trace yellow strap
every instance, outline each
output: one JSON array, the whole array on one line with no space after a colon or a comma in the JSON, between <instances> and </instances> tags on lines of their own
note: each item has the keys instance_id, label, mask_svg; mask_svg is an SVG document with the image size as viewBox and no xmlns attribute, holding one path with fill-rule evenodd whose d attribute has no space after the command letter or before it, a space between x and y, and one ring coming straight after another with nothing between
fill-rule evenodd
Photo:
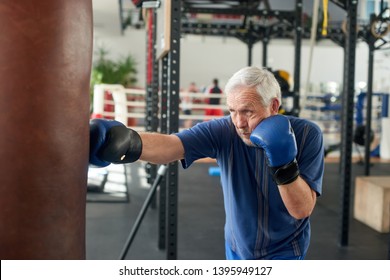
<instances>
[{"instance_id":1,"label":"yellow strap","mask_svg":"<svg viewBox=\"0 0 390 280\"><path fill-rule=\"evenodd\" d=\"M328 0L323 0L323 12L324 16L322 30L322 35L327 35L328 21Z\"/></svg>"}]
</instances>

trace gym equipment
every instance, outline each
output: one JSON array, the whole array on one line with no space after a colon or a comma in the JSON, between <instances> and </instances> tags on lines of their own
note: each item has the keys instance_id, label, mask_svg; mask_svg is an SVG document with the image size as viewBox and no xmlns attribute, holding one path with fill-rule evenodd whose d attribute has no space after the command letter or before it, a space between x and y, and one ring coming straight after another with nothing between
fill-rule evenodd
<instances>
[{"instance_id":1,"label":"gym equipment","mask_svg":"<svg viewBox=\"0 0 390 280\"><path fill-rule=\"evenodd\" d=\"M104 167L112 163L130 163L138 160L142 151L142 140L137 132L128 128L123 124L115 120L93 119L90 122L90 163L98 167Z\"/></svg>"},{"instance_id":2,"label":"gym equipment","mask_svg":"<svg viewBox=\"0 0 390 280\"><path fill-rule=\"evenodd\" d=\"M289 73L287 71L283 70L276 70L272 72L274 75L280 86L281 90L282 93L287 92L291 91L290 90L292 80Z\"/></svg>"},{"instance_id":3,"label":"gym equipment","mask_svg":"<svg viewBox=\"0 0 390 280\"><path fill-rule=\"evenodd\" d=\"M389 160L390 158L390 130L387 130L383 129L381 133L380 147L379 152L381 158ZM382 117L381 126L384 127L390 127L390 118L388 117L384 117L383 119Z\"/></svg>"},{"instance_id":4,"label":"gym equipment","mask_svg":"<svg viewBox=\"0 0 390 280\"><path fill-rule=\"evenodd\" d=\"M359 159L358 164L364 164L363 157L361 154L358 146L364 146L366 145L367 137L365 129L366 131L366 126L364 125L358 125L355 129L353 137L353 142L356 146L356 150L359 156ZM374 141L375 135L374 131L370 128L370 134L368 138L369 140L369 144L370 144ZM375 148L377 149L370 150L370 156L378 156L378 148ZM370 163L370 167L374 164Z\"/></svg>"},{"instance_id":5,"label":"gym equipment","mask_svg":"<svg viewBox=\"0 0 390 280\"><path fill-rule=\"evenodd\" d=\"M358 126L357 126L354 133L353 142L359 145L363 146L365 145L367 136L366 137L365 130L365 125L360 125ZM374 131L372 130L371 129L369 139L369 143L372 143L374 139Z\"/></svg>"},{"instance_id":6,"label":"gym equipment","mask_svg":"<svg viewBox=\"0 0 390 280\"><path fill-rule=\"evenodd\" d=\"M357 126L354 131L353 138L353 142L357 145L364 146L366 140L365 125L357 125ZM326 147L325 148L325 157L331 152L339 150L341 145L342 144L338 143L336 144L330 145ZM370 138L369 136L370 142L371 143L372 143L375 137L375 133L371 128ZM358 148L356 149L359 154L360 158L359 163L363 163L362 158L363 158L360 154L360 152ZM375 156L376 155L375 151L378 149L373 149L375 150L371 151L371 156Z\"/></svg>"},{"instance_id":7,"label":"gym equipment","mask_svg":"<svg viewBox=\"0 0 390 280\"><path fill-rule=\"evenodd\" d=\"M293 132L288 118L282 115L275 115L262 120L260 123L253 131L249 139L256 145L259 146L265 150L270 167L276 167L281 166L290 162L294 159L297 153L297 146L295 140L295 136Z\"/></svg>"},{"instance_id":8,"label":"gym equipment","mask_svg":"<svg viewBox=\"0 0 390 280\"><path fill-rule=\"evenodd\" d=\"M119 165L110 165L104 168L96 168L91 165L88 169L87 199L87 203L127 203L130 201L129 188L129 179L130 175L128 172L128 166L124 164Z\"/></svg>"},{"instance_id":9,"label":"gym equipment","mask_svg":"<svg viewBox=\"0 0 390 280\"><path fill-rule=\"evenodd\" d=\"M107 183L108 175L108 171L104 169L103 170L99 169L99 172L96 172L94 168L89 168L88 174L88 178L87 191L90 192L95 192L100 193L104 191L105 185Z\"/></svg>"},{"instance_id":10,"label":"gym equipment","mask_svg":"<svg viewBox=\"0 0 390 280\"><path fill-rule=\"evenodd\" d=\"M389 13L390 10L389 7L385 7L383 1L382 1L380 9L381 10L379 14L372 19L370 25L370 31L372 35L373 36L377 39L381 39L388 35L390 32L390 17L386 17L385 15Z\"/></svg>"},{"instance_id":11,"label":"gym equipment","mask_svg":"<svg viewBox=\"0 0 390 280\"><path fill-rule=\"evenodd\" d=\"M130 233L128 237L120 255L120 260L124 260L131 245L139 228L142 221L151 202L157 189L157 188L165 174L167 169L167 165L161 165L157 171L157 175L153 184L150 190L140 211L138 215Z\"/></svg>"},{"instance_id":12,"label":"gym equipment","mask_svg":"<svg viewBox=\"0 0 390 280\"><path fill-rule=\"evenodd\" d=\"M291 86L292 82L292 78L288 72L284 70L275 70L271 72L274 74L274 75L279 84L281 90L282 104L280 105L279 112L277 113L287 115L292 115L293 113L294 92L290 91Z\"/></svg>"},{"instance_id":13,"label":"gym equipment","mask_svg":"<svg viewBox=\"0 0 390 280\"><path fill-rule=\"evenodd\" d=\"M220 176L221 171L220 168L221 167L209 167L209 168L208 172L210 176Z\"/></svg>"},{"instance_id":14,"label":"gym equipment","mask_svg":"<svg viewBox=\"0 0 390 280\"><path fill-rule=\"evenodd\" d=\"M274 115L262 120L250 135L250 139L255 145L264 149L267 159L267 164L271 167L273 174L273 178L278 185L288 184L294 181L299 175L299 168L295 158L297 154L297 146L294 133L291 127L290 122L286 116L280 115Z\"/></svg>"},{"instance_id":15,"label":"gym equipment","mask_svg":"<svg viewBox=\"0 0 390 280\"><path fill-rule=\"evenodd\" d=\"M85 259L85 214L88 159L88 151L89 86L92 61L93 30L92 21L92 0L80 0L53 1L2 0L0 4L0 31L1 35L0 54L1 59L0 76L0 126L2 130L0 140L0 153L3 160L0 170L0 259L46 260L51 259Z\"/></svg>"}]
</instances>

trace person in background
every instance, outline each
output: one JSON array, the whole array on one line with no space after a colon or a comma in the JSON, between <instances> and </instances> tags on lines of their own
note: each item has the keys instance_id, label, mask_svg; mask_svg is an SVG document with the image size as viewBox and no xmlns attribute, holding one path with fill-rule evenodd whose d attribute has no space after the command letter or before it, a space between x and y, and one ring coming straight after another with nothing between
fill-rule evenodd
<instances>
[{"instance_id":1,"label":"person in background","mask_svg":"<svg viewBox=\"0 0 390 280\"><path fill-rule=\"evenodd\" d=\"M206 109L205 110L206 120L212 119L209 117L211 116L216 116L218 117L223 116L223 110L220 108L208 108ZM222 94L222 90L219 86L219 82L217 78L213 79L213 83L209 90L208 91L209 94ZM220 105L220 101L221 99L217 97L211 97L209 98L208 99L208 104L213 106L218 105Z\"/></svg>"}]
</instances>

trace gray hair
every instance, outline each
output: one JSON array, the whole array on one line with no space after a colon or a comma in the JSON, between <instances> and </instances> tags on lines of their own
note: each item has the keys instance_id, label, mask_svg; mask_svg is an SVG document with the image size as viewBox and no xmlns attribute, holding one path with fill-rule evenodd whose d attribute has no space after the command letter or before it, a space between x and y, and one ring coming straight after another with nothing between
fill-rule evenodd
<instances>
[{"instance_id":1,"label":"gray hair","mask_svg":"<svg viewBox=\"0 0 390 280\"><path fill-rule=\"evenodd\" d=\"M261 98L264 106L269 106L274 98L278 98L280 105L282 101L281 98L281 91L280 86L272 72L271 72L266 69L253 66L249 66L241 69L234 74L228 81L225 87L224 91L227 95L231 92L240 88L256 88L257 92Z\"/></svg>"}]
</instances>

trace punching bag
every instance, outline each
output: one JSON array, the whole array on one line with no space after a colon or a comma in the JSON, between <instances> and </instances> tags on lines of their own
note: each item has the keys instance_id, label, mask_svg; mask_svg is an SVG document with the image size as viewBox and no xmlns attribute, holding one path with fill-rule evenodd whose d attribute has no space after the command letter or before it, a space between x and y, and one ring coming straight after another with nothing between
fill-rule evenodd
<instances>
[{"instance_id":1,"label":"punching bag","mask_svg":"<svg viewBox=\"0 0 390 280\"><path fill-rule=\"evenodd\" d=\"M89 144L89 87L92 58L92 0L1 0L0 5L0 184L0 259L85 259L85 215Z\"/></svg>"}]
</instances>

